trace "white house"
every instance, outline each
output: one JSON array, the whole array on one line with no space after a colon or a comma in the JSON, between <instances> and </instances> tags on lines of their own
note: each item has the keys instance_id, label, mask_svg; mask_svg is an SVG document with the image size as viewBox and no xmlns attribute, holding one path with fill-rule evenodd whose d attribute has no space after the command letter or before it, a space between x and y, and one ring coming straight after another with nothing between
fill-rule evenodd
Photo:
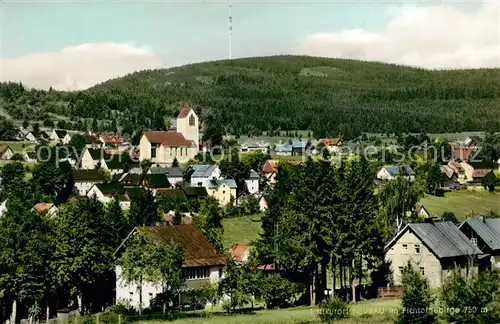
<instances>
[{"instance_id":1,"label":"white house","mask_svg":"<svg viewBox=\"0 0 500 324\"><path fill-rule=\"evenodd\" d=\"M215 179L221 179L221 173L219 168L215 165L190 165L186 170L186 174L190 181L191 186L195 186L199 187L202 186L206 187L209 185L209 181Z\"/></svg>"},{"instance_id":2,"label":"white house","mask_svg":"<svg viewBox=\"0 0 500 324\"><path fill-rule=\"evenodd\" d=\"M413 170L410 165L386 165L382 167L381 167L377 173L376 175L376 179L386 181L395 179L397 176L401 175L407 177L409 181L413 181L415 178Z\"/></svg>"},{"instance_id":3,"label":"white house","mask_svg":"<svg viewBox=\"0 0 500 324\"><path fill-rule=\"evenodd\" d=\"M137 284L129 282L123 278L123 272L120 263L120 257L126 249L129 239L134 235L141 233L151 234L153 238L167 243L173 241L179 244L184 248L185 256L184 264L182 270L186 277L184 288L179 297L180 302L183 304L189 302L187 292L188 291L204 284L211 284L216 283L225 276L226 264L226 260L224 254L218 251L208 240L202 232L193 225L163 225L165 226L145 227L136 227L128 236L120 246L115 253L119 260L116 266L116 303L129 303L138 309L140 297L142 293L142 308L148 308L152 299L163 291L162 286L169 283L153 282L145 282L140 290Z\"/></svg>"},{"instance_id":4,"label":"white house","mask_svg":"<svg viewBox=\"0 0 500 324\"><path fill-rule=\"evenodd\" d=\"M35 152L24 152L23 154L23 158L25 162L32 163L38 162L37 161L37 153Z\"/></svg>"},{"instance_id":5,"label":"white house","mask_svg":"<svg viewBox=\"0 0 500 324\"><path fill-rule=\"evenodd\" d=\"M101 173L97 170L73 170L72 175L74 183L74 191L76 195L82 196L86 196L89 190L96 184L103 183L105 179Z\"/></svg>"},{"instance_id":6,"label":"white house","mask_svg":"<svg viewBox=\"0 0 500 324\"><path fill-rule=\"evenodd\" d=\"M0 146L0 159L5 160L10 160L14 154L14 151L8 146Z\"/></svg>"},{"instance_id":7,"label":"white house","mask_svg":"<svg viewBox=\"0 0 500 324\"><path fill-rule=\"evenodd\" d=\"M90 198L95 196L98 200L104 204L111 202L114 198L114 197L118 198L120 206L123 210L129 210L131 202L129 197L125 189L122 184L118 183L101 183L93 185L87 193L86 196Z\"/></svg>"},{"instance_id":8,"label":"white house","mask_svg":"<svg viewBox=\"0 0 500 324\"><path fill-rule=\"evenodd\" d=\"M66 130L53 130L49 136L50 140L64 144L68 144L70 142L71 138L71 137Z\"/></svg>"},{"instance_id":9,"label":"white house","mask_svg":"<svg viewBox=\"0 0 500 324\"><path fill-rule=\"evenodd\" d=\"M249 175L247 179L245 179L245 184L247 189L250 194L254 194L258 192L259 190L259 182L260 178L259 174L252 169L251 171L250 169Z\"/></svg>"},{"instance_id":10,"label":"white house","mask_svg":"<svg viewBox=\"0 0 500 324\"><path fill-rule=\"evenodd\" d=\"M259 209L260 211L264 211L268 209L269 207L269 197L266 195L262 195L259 200Z\"/></svg>"},{"instance_id":11,"label":"white house","mask_svg":"<svg viewBox=\"0 0 500 324\"><path fill-rule=\"evenodd\" d=\"M28 131L25 133L24 134L24 140L30 142L37 142L37 140L35 136L34 136L32 132Z\"/></svg>"},{"instance_id":12,"label":"white house","mask_svg":"<svg viewBox=\"0 0 500 324\"><path fill-rule=\"evenodd\" d=\"M0 205L0 218L4 217L7 211L7 199L3 201Z\"/></svg>"}]
</instances>

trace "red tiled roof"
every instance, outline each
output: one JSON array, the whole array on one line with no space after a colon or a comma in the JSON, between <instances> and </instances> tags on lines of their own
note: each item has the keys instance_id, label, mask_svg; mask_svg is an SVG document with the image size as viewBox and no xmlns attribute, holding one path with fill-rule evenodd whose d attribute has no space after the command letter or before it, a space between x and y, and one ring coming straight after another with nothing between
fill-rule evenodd
<instances>
[{"instance_id":1,"label":"red tiled roof","mask_svg":"<svg viewBox=\"0 0 500 324\"><path fill-rule=\"evenodd\" d=\"M485 177L490 171L491 173L491 169L475 169L473 172L473 177L476 178L480 178Z\"/></svg>"},{"instance_id":2,"label":"red tiled roof","mask_svg":"<svg viewBox=\"0 0 500 324\"><path fill-rule=\"evenodd\" d=\"M194 142L186 139L182 134L178 132L166 131L152 131L148 132L143 133L151 143L160 144L169 147L190 147L194 145Z\"/></svg>"},{"instance_id":3,"label":"red tiled roof","mask_svg":"<svg viewBox=\"0 0 500 324\"><path fill-rule=\"evenodd\" d=\"M334 138L325 138L320 140L318 144L321 144L325 146L338 146L341 141L342 140L338 137Z\"/></svg>"},{"instance_id":4,"label":"red tiled roof","mask_svg":"<svg viewBox=\"0 0 500 324\"><path fill-rule=\"evenodd\" d=\"M264 165L262 168L262 172L265 173L274 173L278 171L278 167L277 164L272 161L268 160Z\"/></svg>"},{"instance_id":5,"label":"red tiled roof","mask_svg":"<svg viewBox=\"0 0 500 324\"><path fill-rule=\"evenodd\" d=\"M116 144L120 144L124 143L124 138L121 136L113 134L101 134L101 138L105 143Z\"/></svg>"},{"instance_id":6,"label":"red tiled roof","mask_svg":"<svg viewBox=\"0 0 500 324\"><path fill-rule=\"evenodd\" d=\"M286 161L287 164L294 166L301 166L305 164L301 161L291 160Z\"/></svg>"},{"instance_id":7,"label":"red tiled roof","mask_svg":"<svg viewBox=\"0 0 500 324\"><path fill-rule=\"evenodd\" d=\"M177 117L178 118L185 118L187 117L189 113L192 109L189 107L183 106L185 107L182 107Z\"/></svg>"},{"instance_id":8,"label":"red tiled roof","mask_svg":"<svg viewBox=\"0 0 500 324\"><path fill-rule=\"evenodd\" d=\"M248 252L249 246L247 245L240 244L236 244L232 246L230 251L231 255L235 261L239 262L243 262L244 261L243 259L244 255Z\"/></svg>"},{"instance_id":9,"label":"red tiled roof","mask_svg":"<svg viewBox=\"0 0 500 324\"><path fill-rule=\"evenodd\" d=\"M53 207L53 204L51 203L38 203L33 207L35 211L40 212L45 212L49 210L49 209Z\"/></svg>"},{"instance_id":10,"label":"red tiled roof","mask_svg":"<svg viewBox=\"0 0 500 324\"><path fill-rule=\"evenodd\" d=\"M145 227L137 227L138 231L144 233L148 233L161 240L167 242L173 241L183 246L185 259L184 264L185 267L214 266L225 265L226 261L225 256L219 251L215 247L198 228L193 225L170 225L165 226Z\"/></svg>"},{"instance_id":11,"label":"red tiled roof","mask_svg":"<svg viewBox=\"0 0 500 324\"><path fill-rule=\"evenodd\" d=\"M459 147L453 147L452 154L453 152L453 158L457 160L463 161L467 161L472 157L474 153L477 149L474 147L465 147L467 148Z\"/></svg>"}]
</instances>

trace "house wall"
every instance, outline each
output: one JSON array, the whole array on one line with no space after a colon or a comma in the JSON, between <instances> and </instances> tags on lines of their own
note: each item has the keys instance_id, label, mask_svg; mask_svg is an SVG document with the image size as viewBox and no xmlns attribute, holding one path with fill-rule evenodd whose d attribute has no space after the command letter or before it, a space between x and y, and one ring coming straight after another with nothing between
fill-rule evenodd
<instances>
[{"instance_id":1,"label":"house wall","mask_svg":"<svg viewBox=\"0 0 500 324\"><path fill-rule=\"evenodd\" d=\"M84 181L79 181L74 183L74 190L77 195L82 196L86 196L88 191L90 190L95 183L99 183L98 182Z\"/></svg>"},{"instance_id":2,"label":"house wall","mask_svg":"<svg viewBox=\"0 0 500 324\"><path fill-rule=\"evenodd\" d=\"M464 181L467 182L469 182L473 180L473 176L474 168L470 165L468 163L462 162L461 161L460 165L464 170L465 177Z\"/></svg>"},{"instance_id":3,"label":"house wall","mask_svg":"<svg viewBox=\"0 0 500 324\"><path fill-rule=\"evenodd\" d=\"M268 149L267 147L247 147L247 151L250 152L261 152L265 154L267 154L269 150Z\"/></svg>"},{"instance_id":4,"label":"house wall","mask_svg":"<svg viewBox=\"0 0 500 324\"><path fill-rule=\"evenodd\" d=\"M14 153L10 148L6 150L2 156L2 159L6 160L10 160L14 154Z\"/></svg>"},{"instance_id":5,"label":"house wall","mask_svg":"<svg viewBox=\"0 0 500 324\"><path fill-rule=\"evenodd\" d=\"M140 296L139 286L135 283L130 283L123 279L121 266L117 265L115 268L116 278L116 303L130 303L133 307L138 308L139 304ZM208 278L198 279L189 279L185 281L185 289L192 289L204 284L211 283L209 284L216 283L224 277L225 267L210 267L210 275ZM162 286L160 282L144 282L142 286L142 305L144 309L149 307L152 299L158 294L162 292ZM186 294L181 294L181 301L187 301ZM222 277L219 277L219 270L222 269Z\"/></svg>"},{"instance_id":6,"label":"house wall","mask_svg":"<svg viewBox=\"0 0 500 324\"><path fill-rule=\"evenodd\" d=\"M266 200L263 198L262 197L259 201L259 207L260 211L264 211L268 209L268 206Z\"/></svg>"},{"instance_id":7,"label":"house wall","mask_svg":"<svg viewBox=\"0 0 500 324\"><path fill-rule=\"evenodd\" d=\"M36 142L37 141L34 135L30 132L28 132L25 137L25 140L32 142Z\"/></svg>"},{"instance_id":8,"label":"house wall","mask_svg":"<svg viewBox=\"0 0 500 324\"><path fill-rule=\"evenodd\" d=\"M257 193L259 190L259 180L257 179L247 179L249 180L245 180L246 185L247 189L251 195L252 194Z\"/></svg>"},{"instance_id":9,"label":"house wall","mask_svg":"<svg viewBox=\"0 0 500 324\"><path fill-rule=\"evenodd\" d=\"M292 155L292 151L275 151L275 155L280 156L290 156Z\"/></svg>"},{"instance_id":10,"label":"house wall","mask_svg":"<svg viewBox=\"0 0 500 324\"><path fill-rule=\"evenodd\" d=\"M151 148L151 144L145 135L143 134L140 141L139 146L139 157L140 161L147 160L151 160L151 151L150 153Z\"/></svg>"},{"instance_id":11,"label":"house wall","mask_svg":"<svg viewBox=\"0 0 500 324\"><path fill-rule=\"evenodd\" d=\"M192 109L187 116L188 117L182 118L177 118L176 124L177 132L179 132L188 140L194 141L196 145L196 151L198 151L199 145L199 121L197 116ZM193 126L189 126L189 120L191 116L195 116L195 122Z\"/></svg>"},{"instance_id":12,"label":"house wall","mask_svg":"<svg viewBox=\"0 0 500 324\"><path fill-rule=\"evenodd\" d=\"M207 187L208 185L208 181L215 178L216 179L221 179L221 175L220 170L217 166L212 173L208 176L202 177L191 177L190 182L191 186L204 186Z\"/></svg>"},{"instance_id":13,"label":"house wall","mask_svg":"<svg viewBox=\"0 0 500 324\"><path fill-rule=\"evenodd\" d=\"M236 198L236 189L234 188L230 188L226 185L222 185L216 189L207 189L208 196L209 195L215 197L219 202L221 206L224 206L231 202L231 196L235 198Z\"/></svg>"},{"instance_id":14,"label":"house wall","mask_svg":"<svg viewBox=\"0 0 500 324\"><path fill-rule=\"evenodd\" d=\"M49 136L49 138L50 140L59 142L60 139L59 138L54 130L53 130Z\"/></svg>"},{"instance_id":15,"label":"house wall","mask_svg":"<svg viewBox=\"0 0 500 324\"><path fill-rule=\"evenodd\" d=\"M393 276L393 284L397 286L402 285L400 267L405 267L409 261L417 267L424 267L424 276L428 279L430 287L440 287L442 284L442 268L438 259L423 244L414 234L408 231L386 252L386 260L391 262L391 269ZM420 249L420 253L416 253L415 249L415 245L419 245ZM406 250L403 248L403 244L407 246Z\"/></svg>"},{"instance_id":16,"label":"house wall","mask_svg":"<svg viewBox=\"0 0 500 324\"><path fill-rule=\"evenodd\" d=\"M174 186L178 183L182 182L183 181L183 177L167 177L169 182L172 186Z\"/></svg>"},{"instance_id":17,"label":"house wall","mask_svg":"<svg viewBox=\"0 0 500 324\"><path fill-rule=\"evenodd\" d=\"M391 180L393 178L388 171L384 168L382 168L382 169L378 171L376 177L381 180Z\"/></svg>"},{"instance_id":18,"label":"house wall","mask_svg":"<svg viewBox=\"0 0 500 324\"><path fill-rule=\"evenodd\" d=\"M173 162L176 157L179 163L185 163L194 158L198 152L198 149L193 147L166 147L162 145L157 149L156 158L151 160L161 165L168 166L172 165Z\"/></svg>"},{"instance_id":19,"label":"house wall","mask_svg":"<svg viewBox=\"0 0 500 324\"><path fill-rule=\"evenodd\" d=\"M500 255L493 255L495 256L491 256L490 260L491 264L491 266L497 269L500 269Z\"/></svg>"},{"instance_id":20,"label":"house wall","mask_svg":"<svg viewBox=\"0 0 500 324\"><path fill-rule=\"evenodd\" d=\"M72 137L68 134L66 134L62 140L63 145L64 144L68 144L70 142L71 138Z\"/></svg>"},{"instance_id":21,"label":"house wall","mask_svg":"<svg viewBox=\"0 0 500 324\"><path fill-rule=\"evenodd\" d=\"M275 172L273 173L269 173L265 174L266 179L272 184L276 183L276 174Z\"/></svg>"},{"instance_id":22,"label":"house wall","mask_svg":"<svg viewBox=\"0 0 500 324\"><path fill-rule=\"evenodd\" d=\"M81 164L80 168L84 170L92 170L96 168L96 164L88 150L85 150L82 156L80 165Z\"/></svg>"}]
</instances>

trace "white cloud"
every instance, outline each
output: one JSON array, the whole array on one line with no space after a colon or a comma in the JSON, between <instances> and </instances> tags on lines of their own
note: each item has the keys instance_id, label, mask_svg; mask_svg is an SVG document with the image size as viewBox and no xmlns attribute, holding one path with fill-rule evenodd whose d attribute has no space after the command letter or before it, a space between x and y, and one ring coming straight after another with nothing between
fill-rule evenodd
<instances>
[{"instance_id":1,"label":"white cloud","mask_svg":"<svg viewBox=\"0 0 500 324\"><path fill-rule=\"evenodd\" d=\"M382 32L378 33L362 29L348 30L336 33L320 33L311 35L297 46L294 53L307 55L358 59L362 60L379 61L439 69L458 68L500 67L500 3L484 3L478 12L462 12L450 6L438 5L418 8L418 7L409 8L406 6L395 12L394 7L390 10L397 13L396 17L390 21Z\"/></svg>"},{"instance_id":2,"label":"white cloud","mask_svg":"<svg viewBox=\"0 0 500 324\"><path fill-rule=\"evenodd\" d=\"M1 75L3 81L20 81L30 87L46 89L51 86L55 89L62 90L76 90L85 89L98 83L136 71L146 69L153 69L162 67L162 61L147 48L141 48L132 43L128 44L110 43L90 43L65 48L58 52L46 53L38 53L1 61Z\"/></svg>"}]
</instances>

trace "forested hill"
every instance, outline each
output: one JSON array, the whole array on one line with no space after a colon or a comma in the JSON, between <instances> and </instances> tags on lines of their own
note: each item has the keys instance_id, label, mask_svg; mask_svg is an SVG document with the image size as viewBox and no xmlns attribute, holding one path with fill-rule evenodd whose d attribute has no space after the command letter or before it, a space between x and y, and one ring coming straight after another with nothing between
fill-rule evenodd
<instances>
[{"instance_id":1,"label":"forested hill","mask_svg":"<svg viewBox=\"0 0 500 324\"><path fill-rule=\"evenodd\" d=\"M9 112L18 112L27 117L47 112L73 117L77 116L102 120L118 119L118 123L128 131L141 127L157 129L164 127L164 119L176 115L179 103L188 103L194 106L211 125L224 125L226 132L244 134L258 134L262 131L312 129L316 136L343 134L351 138L363 132L449 132L500 129L498 114L500 106L500 69L434 71L379 63L298 56L275 56L208 62L167 69L139 72L103 83L85 91L66 93L33 91L13 94L3 86L1 94Z\"/></svg>"}]
</instances>

